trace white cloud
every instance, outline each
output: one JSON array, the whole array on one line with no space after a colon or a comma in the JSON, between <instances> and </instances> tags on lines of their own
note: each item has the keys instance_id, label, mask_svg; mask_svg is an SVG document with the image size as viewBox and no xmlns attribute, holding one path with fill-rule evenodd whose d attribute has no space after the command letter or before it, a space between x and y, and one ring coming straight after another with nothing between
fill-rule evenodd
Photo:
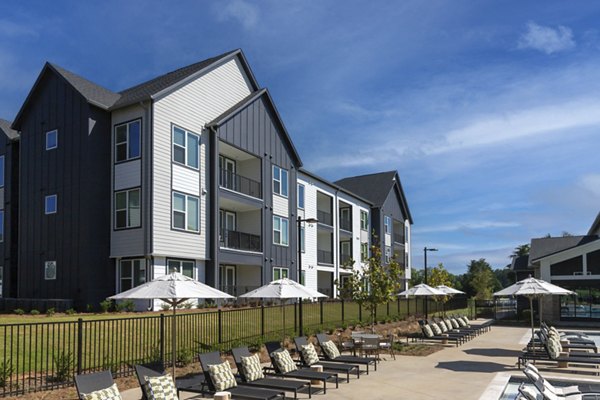
<instances>
[{"instance_id":1,"label":"white cloud","mask_svg":"<svg viewBox=\"0 0 600 400\"><path fill-rule=\"evenodd\" d=\"M12 21L4 19L0 19L0 36L13 38L26 36L37 37L38 33L30 27L30 23L16 23Z\"/></svg>"},{"instance_id":2,"label":"white cloud","mask_svg":"<svg viewBox=\"0 0 600 400\"><path fill-rule=\"evenodd\" d=\"M234 0L229 2L223 7L223 3L219 3L220 10L218 12L221 21L232 20L239 22L246 29L254 28L257 24L259 19L259 12L257 6L249 3L243 0Z\"/></svg>"},{"instance_id":3,"label":"white cloud","mask_svg":"<svg viewBox=\"0 0 600 400\"><path fill-rule=\"evenodd\" d=\"M534 22L529 22L527 25L527 32L521 35L517 46L522 49L532 49L541 51L547 54L550 54L571 49L576 46L571 29L564 26L558 26L556 29L539 25Z\"/></svg>"},{"instance_id":4,"label":"white cloud","mask_svg":"<svg viewBox=\"0 0 600 400\"><path fill-rule=\"evenodd\" d=\"M600 174L589 174L584 176L580 180L580 185L600 200Z\"/></svg>"},{"instance_id":5,"label":"white cloud","mask_svg":"<svg viewBox=\"0 0 600 400\"><path fill-rule=\"evenodd\" d=\"M516 222L488 221L474 221L470 222L460 222L453 224L449 224L433 226L427 226L420 228L414 228L412 232L416 233L448 232L454 231L465 230L497 229L498 228L512 228L520 226L520 224Z\"/></svg>"}]
</instances>

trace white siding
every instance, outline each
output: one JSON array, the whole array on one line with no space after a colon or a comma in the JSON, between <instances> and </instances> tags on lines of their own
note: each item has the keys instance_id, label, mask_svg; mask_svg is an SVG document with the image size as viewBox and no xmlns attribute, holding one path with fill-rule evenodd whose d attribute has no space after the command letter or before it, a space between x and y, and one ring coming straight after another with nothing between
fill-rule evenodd
<instances>
[{"instance_id":1,"label":"white siding","mask_svg":"<svg viewBox=\"0 0 600 400\"><path fill-rule=\"evenodd\" d=\"M405 222L406 230L407 233L405 238L406 242L405 248L407 259L405 274L406 280L411 279L411 271L412 263L411 258L412 254L411 245L411 226L409 221L408 218Z\"/></svg>"},{"instance_id":2,"label":"white siding","mask_svg":"<svg viewBox=\"0 0 600 400\"><path fill-rule=\"evenodd\" d=\"M305 273L305 282L306 286L316 290L317 286L317 224L313 224L312 225L305 224L305 251L302 255L302 268ZM298 177L298 183L305 185L305 207L303 211L301 209L298 213L303 212L303 218L314 218L317 214L317 208L316 187L306 179L305 175L299 174Z\"/></svg>"},{"instance_id":3,"label":"white siding","mask_svg":"<svg viewBox=\"0 0 600 400\"><path fill-rule=\"evenodd\" d=\"M137 187L141 186L141 159L137 159L132 161L116 164L114 167L114 191L130 188Z\"/></svg>"},{"instance_id":4,"label":"white siding","mask_svg":"<svg viewBox=\"0 0 600 400\"><path fill-rule=\"evenodd\" d=\"M200 234L172 231L171 226L171 124L176 124L197 133L202 133L206 124L250 94L247 78L237 60L231 60L159 99L154 104L153 159L154 163L153 212L153 248L155 254L167 255L172 254L186 258L205 259L207 255L206 238L209 232L207 228L208 197L200 194ZM200 171L199 192L209 184L206 179L208 152L208 135L204 132L201 136L200 153Z\"/></svg>"},{"instance_id":5,"label":"white siding","mask_svg":"<svg viewBox=\"0 0 600 400\"><path fill-rule=\"evenodd\" d=\"M288 217L289 215L289 205L288 198L283 197L275 194L273 194L273 214ZM316 210L315 213L316 215Z\"/></svg>"},{"instance_id":6,"label":"white siding","mask_svg":"<svg viewBox=\"0 0 600 400\"><path fill-rule=\"evenodd\" d=\"M178 191L196 196L200 196L200 172L175 164L173 164L173 175L172 180L173 190Z\"/></svg>"},{"instance_id":7,"label":"white siding","mask_svg":"<svg viewBox=\"0 0 600 400\"><path fill-rule=\"evenodd\" d=\"M173 256L171 257L154 257L152 266L150 266L150 278L153 279L163 276L167 273L167 258L172 259L180 259L182 258ZM194 274L197 280L204 283L205 281L205 264L204 260L195 260L195 269ZM154 304L153 309L156 311L160 310L163 303L161 300L154 300ZM199 302L195 299L189 300L195 304Z\"/></svg>"}]
</instances>

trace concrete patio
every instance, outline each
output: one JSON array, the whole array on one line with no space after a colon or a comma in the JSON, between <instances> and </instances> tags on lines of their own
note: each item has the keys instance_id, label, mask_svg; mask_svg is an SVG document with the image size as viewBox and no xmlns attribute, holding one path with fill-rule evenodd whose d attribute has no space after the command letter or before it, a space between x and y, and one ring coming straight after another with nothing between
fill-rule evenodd
<instances>
[{"instance_id":1,"label":"concrete patio","mask_svg":"<svg viewBox=\"0 0 600 400\"><path fill-rule=\"evenodd\" d=\"M505 381L496 377L507 377L511 374L522 375L516 368L516 360L529 331L526 327L500 327L494 326L491 331L481 335L459 347L448 347L427 357L397 356L395 362L386 354L382 356L384 360L379 364L377 372L362 376L357 383L356 378L347 383L340 383L339 389L328 390L326 396L319 394L313 398L341 399L396 399L429 400L449 399L476 400L481 398L486 389L494 379L503 387ZM132 389L123 393L123 400L141 399L140 389ZM202 398L191 394L183 394L182 399ZM299 398L308 398L308 395L299 395Z\"/></svg>"}]
</instances>

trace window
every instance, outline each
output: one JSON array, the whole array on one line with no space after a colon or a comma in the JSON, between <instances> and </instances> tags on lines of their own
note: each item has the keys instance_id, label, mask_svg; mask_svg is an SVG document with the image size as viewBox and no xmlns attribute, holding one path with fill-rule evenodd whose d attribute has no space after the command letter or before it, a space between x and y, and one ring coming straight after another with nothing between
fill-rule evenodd
<instances>
[{"instance_id":1,"label":"window","mask_svg":"<svg viewBox=\"0 0 600 400\"><path fill-rule=\"evenodd\" d=\"M134 121L115 126L115 161L118 162L126 161L140 157L141 149L140 145L141 141L140 132L141 134L141 120Z\"/></svg>"},{"instance_id":2,"label":"window","mask_svg":"<svg viewBox=\"0 0 600 400\"><path fill-rule=\"evenodd\" d=\"M362 211L361 209L360 216L360 226L361 230L366 231L368 231L368 225L369 223L368 218L368 214L366 211Z\"/></svg>"},{"instance_id":3,"label":"window","mask_svg":"<svg viewBox=\"0 0 600 400\"><path fill-rule=\"evenodd\" d=\"M273 216L273 243L279 245L288 246L289 242L288 235L288 220L285 218L277 216Z\"/></svg>"},{"instance_id":4,"label":"window","mask_svg":"<svg viewBox=\"0 0 600 400\"><path fill-rule=\"evenodd\" d=\"M0 157L0 187L4 187L5 183L5 156L3 155L1 156Z\"/></svg>"},{"instance_id":5,"label":"window","mask_svg":"<svg viewBox=\"0 0 600 400\"><path fill-rule=\"evenodd\" d=\"M173 128L173 161L177 163L182 164L195 169L199 169L199 136L195 134L175 126Z\"/></svg>"},{"instance_id":6,"label":"window","mask_svg":"<svg viewBox=\"0 0 600 400\"><path fill-rule=\"evenodd\" d=\"M58 131L56 130L57 129L46 132L46 150L49 150L57 148L58 144L58 140L57 135L58 135Z\"/></svg>"},{"instance_id":7,"label":"window","mask_svg":"<svg viewBox=\"0 0 600 400\"><path fill-rule=\"evenodd\" d=\"M0 298L3 297L3 268L4 267L0 266Z\"/></svg>"},{"instance_id":8,"label":"window","mask_svg":"<svg viewBox=\"0 0 600 400\"><path fill-rule=\"evenodd\" d=\"M0 210L0 242L4 242L4 210Z\"/></svg>"},{"instance_id":9,"label":"window","mask_svg":"<svg viewBox=\"0 0 600 400\"><path fill-rule=\"evenodd\" d=\"M56 279L57 271L56 261L46 261L45 264L44 275L44 279L47 280L54 280Z\"/></svg>"},{"instance_id":10,"label":"window","mask_svg":"<svg viewBox=\"0 0 600 400\"><path fill-rule=\"evenodd\" d=\"M369 252L368 243L364 242L366 243L361 243L361 260L362 262L366 262L368 260L369 256Z\"/></svg>"},{"instance_id":11,"label":"window","mask_svg":"<svg viewBox=\"0 0 600 400\"><path fill-rule=\"evenodd\" d=\"M117 229L139 227L141 224L140 190L139 188L115 192L115 228Z\"/></svg>"},{"instance_id":12,"label":"window","mask_svg":"<svg viewBox=\"0 0 600 400\"><path fill-rule=\"evenodd\" d=\"M288 278L289 276L289 270L288 268L274 267L273 270L273 280L283 279L284 278Z\"/></svg>"},{"instance_id":13,"label":"window","mask_svg":"<svg viewBox=\"0 0 600 400\"><path fill-rule=\"evenodd\" d=\"M391 259L391 248L386 246L385 249L385 263L390 263Z\"/></svg>"},{"instance_id":14,"label":"window","mask_svg":"<svg viewBox=\"0 0 600 400\"><path fill-rule=\"evenodd\" d=\"M146 273L145 260L141 259L132 259L128 260L120 260L120 288L121 292L128 290L132 288L140 285L146 282Z\"/></svg>"},{"instance_id":15,"label":"window","mask_svg":"<svg viewBox=\"0 0 600 400\"><path fill-rule=\"evenodd\" d=\"M45 214L53 214L57 213L57 195L56 194L52 195L45 196Z\"/></svg>"},{"instance_id":16,"label":"window","mask_svg":"<svg viewBox=\"0 0 600 400\"><path fill-rule=\"evenodd\" d=\"M300 209L304 209L305 207L305 186L301 184L298 184L298 188L297 192L298 198L298 208Z\"/></svg>"},{"instance_id":17,"label":"window","mask_svg":"<svg viewBox=\"0 0 600 400\"><path fill-rule=\"evenodd\" d=\"M300 280L300 284L305 285L306 285L305 280L305 272L303 269L301 272ZM0 295L1 297L1 293Z\"/></svg>"},{"instance_id":18,"label":"window","mask_svg":"<svg viewBox=\"0 0 600 400\"><path fill-rule=\"evenodd\" d=\"M194 271L195 263L194 261L180 260L168 260L167 265L168 263L168 272L170 273L174 272L178 272L190 278L194 278Z\"/></svg>"},{"instance_id":19,"label":"window","mask_svg":"<svg viewBox=\"0 0 600 400\"><path fill-rule=\"evenodd\" d=\"M385 234L391 234L392 230L391 225L392 222L390 217L388 216L384 216L384 230Z\"/></svg>"},{"instance_id":20,"label":"window","mask_svg":"<svg viewBox=\"0 0 600 400\"><path fill-rule=\"evenodd\" d=\"M288 171L277 166L273 166L273 193L286 197L288 196Z\"/></svg>"},{"instance_id":21,"label":"window","mask_svg":"<svg viewBox=\"0 0 600 400\"><path fill-rule=\"evenodd\" d=\"M300 244L301 252L305 253L305 229L306 228L302 227L300 229Z\"/></svg>"},{"instance_id":22,"label":"window","mask_svg":"<svg viewBox=\"0 0 600 400\"><path fill-rule=\"evenodd\" d=\"M194 232L199 232L199 198L175 192L173 194L173 208L172 225L174 229L177 229Z\"/></svg>"}]
</instances>

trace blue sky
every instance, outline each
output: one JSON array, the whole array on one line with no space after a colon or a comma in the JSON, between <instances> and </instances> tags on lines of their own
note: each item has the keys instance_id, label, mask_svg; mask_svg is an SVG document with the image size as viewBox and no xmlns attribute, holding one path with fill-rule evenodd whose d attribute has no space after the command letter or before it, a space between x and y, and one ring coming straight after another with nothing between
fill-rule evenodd
<instances>
[{"instance_id":1,"label":"blue sky","mask_svg":"<svg viewBox=\"0 0 600 400\"><path fill-rule=\"evenodd\" d=\"M413 266L422 267L422 247L438 247L440 251L429 256L430 265L442 261L451 272L462 273L470 259L485 257L495 268L505 266L513 247L546 234L585 234L600 209L600 4L595 2L449 1L230 1L27 1L3 1L0 6L0 117L12 120L46 59L113 90L120 90L173 69L234 49L242 47L260 84L269 88L307 168L331 180L358 174L398 169L413 217Z\"/></svg>"}]
</instances>

